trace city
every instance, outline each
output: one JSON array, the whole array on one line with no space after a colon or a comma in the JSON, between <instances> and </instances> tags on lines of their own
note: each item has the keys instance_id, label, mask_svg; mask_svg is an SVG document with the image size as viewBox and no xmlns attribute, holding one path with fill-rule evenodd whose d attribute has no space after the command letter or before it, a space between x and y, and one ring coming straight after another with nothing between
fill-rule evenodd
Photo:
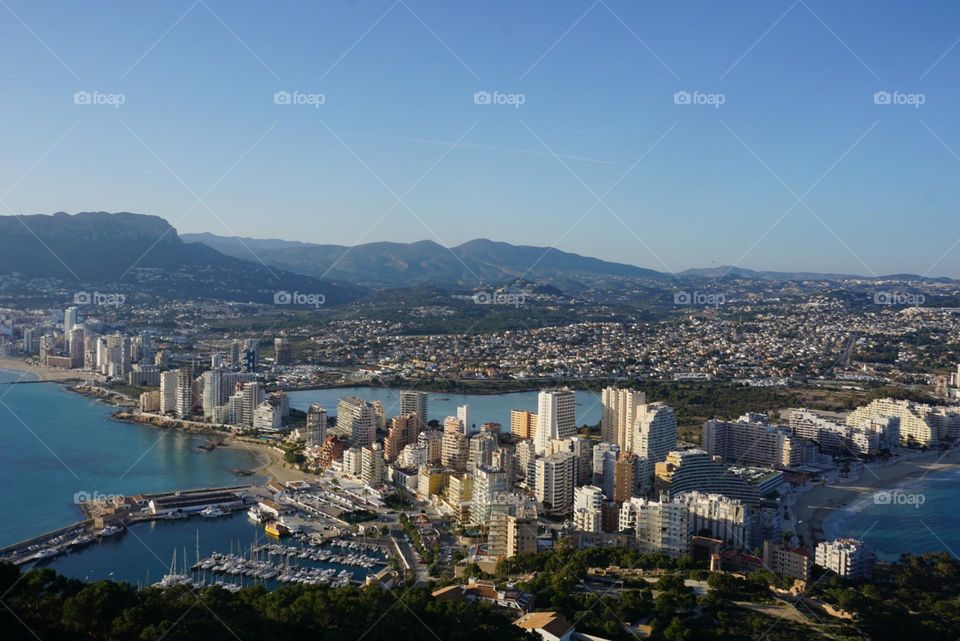
<instances>
[{"instance_id":1,"label":"city","mask_svg":"<svg viewBox=\"0 0 960 641\"><path fill-rule=\"evenodd\" d=\"M955 70L960 9L940 2L901 5L811 0L658 3L621 0L438 3L431 0L259 4L210 0L53 6L0 1L6 123L0 167L0 545L0 623L9 639L135 641L317 639L332 641L632 641L835 641L960 638L960 244Z\"/></svg>"}]
</instances>

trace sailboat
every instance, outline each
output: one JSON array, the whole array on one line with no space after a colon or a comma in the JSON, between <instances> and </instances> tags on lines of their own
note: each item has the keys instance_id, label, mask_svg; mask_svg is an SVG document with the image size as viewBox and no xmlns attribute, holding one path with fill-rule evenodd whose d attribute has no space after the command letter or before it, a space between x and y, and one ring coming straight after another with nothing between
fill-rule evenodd
<instances>
[{"instance_id":1,"label":"sailboat","mask_svg":"<svg viewBox=\"0 0 960 641\"><path fill-rule=\"evenodd\" d=\"M153 587L157 587L162 589L166 589L182 585L186 585L190 587L194 587L194 582L191 576L186 571L186 567L179 573L177 566L177 552L174 547L172 562L168 573L164 575L160 581L153 584ZM184 564L186 564L186 556L184 553Z\"/></svg>"}]
</instances>

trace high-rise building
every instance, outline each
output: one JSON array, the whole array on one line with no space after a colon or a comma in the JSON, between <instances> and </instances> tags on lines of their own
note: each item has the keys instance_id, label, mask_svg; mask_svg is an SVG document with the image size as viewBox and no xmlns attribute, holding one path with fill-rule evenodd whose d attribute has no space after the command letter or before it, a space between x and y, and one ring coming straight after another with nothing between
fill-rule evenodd
<instances>
[{"instance_id":1,"label":"high-rise building","mask_svg":"<svg viewBox=\"0 0 960 641\"><path fill-rule=\"evenodd\" d=\"M76 368L83 367L84 361L84 327L81 325L74 325L70 331L69 340L69 354L71 362L71 367Z\"/></svg>"},{"instance_id":2,"label":"high-rise building","mask_svg":"<svg viewBox=\"0 0 960 641\"><path fill-rule=\"evenodd\" d=\"M678 500L671 501L664 496L658 501L634 497L622 505L619 516L619 531L634 529L639 550L643 553L660 553L676 558L687 554L690 548L689 513L687 506Z\"/></svg>"},{"instance_id":3,"label":"high-rise building","mask_svg":"<svg viewBox=\"0 0 960 641\"><path fill-rule=\"evenodd\" d=\"M462 429L459 419L455 417L446 417L442 439L441 462L444 466L458 472L465 471L468 457L468 440Z\"/></svg>"},{"instance_id":4,"label":"high-rise building","mask_svg":"<svg viewBox=\"0 0 960 641\"><path fill-rule=\"evenodd\" d=\"M617 444L624 451L633 451L632 444L634 426L637 418L639 408L646 403L645 395L642 391L612 387L603 388L601 400L602 404L601 435L601 442Z\"/></svg>"},{"instance_id":5,"label":"high-rise building","mask_svg":"<svg viewBox=\"0 0 960 641\"><path fill-rule=\"evenodd\" d=\"M362 447L372 445L375 440L376 423L375 410L372 404L355 396L341 398L338 404L337 413L337 431L349 439L351 447Z\"/></svg>"},{"instance_id":6,"label":"high-rise building","mask_svg":"<svg viewBox=\"0 0 960 641\"><path fill-rule=\"evenodd\" d=\"M741 477L730 472L725 465L700 449L669 452L666 461L656 464L656 479L655 488L658 493L665 493L672 497L688 492L696 491L720 494L753 505L759 504L759 491Z\"/></svg>"},{"instance_id":7,"label":"high-rise building","mask_svg":"<svg viewBox=\"0 0 960 641\"><path fill-rule=\"evenodd\" d=\"M176 371L176 396L175 413L178 418L190 418L192 415L193 403L193 377L191 368L181 368Z\"/></svg>"},{"instance_id":8,"label":"high-rise building","mask_svg":"<svg viewBox=\"0 0 960 641\"><path fill-rule=\"evenodd\" d=\"M312 403L308 408L306 420L306 443L307 447L318 447L322 445L326 437L327 431L327 411L323 409L319 403Z\"/></svg>"},{"instance_id":9,"label":"high-rise building","mask_svg":"<svg viewBox=\"0 0 960 641\"><path fill-rule=\"evenodd\" d=\"M275 357L274 364L279 366L282 365L289 365L292 361L292 346L288 338L284 337L276 337L274 340L274 345Z\"/></svg>"},{"instance_id":10,"label":"high-rise building","mask_svg":"<svg viewBox=\"0 0 960 641\"><path fill-rule=\"evenodd\" d=\"M470 422L470 408L469 404L465 404L457 407L457 417L460 421L463 427L464 433L469 437L473 431L472 425Z\"/></svg>"},{"instance_id":11,"label":"high-rise building","mask_svg":"<svg viewBox=\"0 0 960 641\"><path fill-rule=\"evenodd\" d=\"M536 459L536 481L535 490L537 499L543 506L546 512L552 514L567 514L571 512L573 504L573 495L575 475L575 455L571 452L556 452L549 456Z\"/></svg>"},{"instance_id":12,"label":"high-rise building","mask_svg":"<svg viewBox=\"0 0 960 641\"><path fill-rule=\"evenodd\" d=\"M538 408L536 433L534 438L535 448L537 455L545 454L552 440L568 438L576 434L576 428L575 407L576 399L574 391L567 388L541 391L538 396Z\"/></svg>"},{"instance_id":13,"label":"high-rise building","mask_svg":"<svg viewBox=\"0 0 960 641\"><path fill-rule=\"evenodd\" d=\"M384 439L384 451L385 457L388 461L392 461L397 458L402 450L408 445L417 442L419 419L415 412L407 414L402 414L393 418L389 421L389 425L386 437Z\"/></svg>"},{"instance_id":14,"label":"high-rise building","mask_svg":"<svg viewBox=\"0 0 960 641\"><path fill-rule=\"evenodd\" d=\"M870 575L875 558L872 552L862 541L855 539L839 539L832 541L823 541L817 544L815 551L815 564L844 578L862 578Z\"/></svg>"},{"instance_id":15,"label":"high-rise building","mask_svg":"<svg viewBox=\"0 0 960 641\"><path fill-rule=\"evenodd\" d=\"M511 433L518 438L523 439L530 439L534 437L536 430L537 414L529 411L515 409L511 411Z\"/></svg>"},{"instance_id":16,"label":"high-rise building","mask_svg":"<svg viewBox=\"0 0 960 641\"><path fill-rule=\"evenodd\" d=\"M602 532L602 509L604 498L601 488L590 485L585 485L575 488L573 509L574 513L574 523L577 530L588 532Z\"/></svg>"},{"instance_id":17,"label":"high-rise building","mask_svg":"<svg viewBox=\"0 0 960 641\"><path fill-rule=\"evenodd\" d=\"M78 322L79 316L79 309L75 306L70 306L65 309L64 314L63 333L65 342L69 344L71 331L74 325Z\"/></svg>"},{"instance_id":18,"label":"high-rise building","mask_svg":"<svg viewBox=\"0 0 960 641\"><path fill-rule=\"evenodd\" d=\"M672 408L662 403L650 403L638 407L634 428L634 435L629 450L639 456L643 462L641 486L646 488L652 479L656 463L664 461L669 453L676 448L677 440L677 424L676 417Z\"/></svg>"},{"instance_id":19,"label":"high-rise building","mask_svg":"<svg viewBox=\"0 0 960 641\"><path fill-rule=\"evenodd\" d=\"M498 446L498 441L495 435L488 433L479 433L470 437L468 441L468 469L474 469L481 466L488 466L492 465L493 455Z\"/></svg>"},{"instance_id":20,"label":"high-rise building","mask_svg":"<svg viewBox=\"0 0 960 641\"><path fill-rule=\"evenodd\" d=\"M375 487L383 484L385 479L385 472L384 453L381 444L377 443L373 443L372 445L364 446L361 451L361 470L360 479L367 485L371 487Z\"/></svg>"},{"instance_id":21,"label":"high-rise building","mask_svg":"<svg viewBox=\"0 0 960 641\"><path fill-rule=\"evenodd\" d=\"M690 533L696 535L704 535L724 541L729 548L751 550L759 545L760 537L759 515L755 508L741 501L718 494L697 492L682 493L677 499L687 506L690 516Z\"/></svg>"},{"instance_id":22,"label":"high-rise building","mask_svg":"<svg viewBox=\"0 0 960 641\"><path fill-rule=\"evenodd\" d=\"M600 442L594 447L593 454L593 475L592 484L602 488L604 495L609 499L613 499L615 488L615 464L620 455L620 447L613 443Z\"/></svg>"},{"instance_id":23,"label":"high-rise building","mask_svg":"<svg viewBox=\"0 0 960 641\"><path fill-rule=\"evenodd\" d=\"M491 512L491 505L498 502L499 496L509 490L507 475L503 470L486 466L482 466L475 469L474 476L472 499L470 511L472 523L485 527L489 524Z\"/></svg>"},{"instance_id":24,"label":"high-rise building","mask_svg":"<svg viewBox=\"0 0 960 641\"><path fill-rule=\"evenodd\" d=\"M224 404L224 399L222 393L222 381L223 371L214 369L202 373L203 387L202 405L205 418L212 418L216 407L220 406Z\"/></svg>"},{"instance_id":25,"label":"high-rise building","mask_svg":"<svg viewBox=\"0 0 960 641\"><path fill-rule=\"evenodd\" d=\"M426 449L428 464L435 465L441 462L442 454L443 431L439 430L427 430L421 432L418 436L417 441L418 445Z\"/></svg>"},{"instance_id":26,"label":"high-rise building","mask_svg":"<svg viewBox=\"0 0 960 641\"><path fill-rule=\"evenodd\" d=\"M793 549L766 539L763 543L763 554L762 558L764 568L779 576L809 581L811 572L811 560L808 551L802 548Z\"/></svg>"},{"instance_id":27,"label":"high-rise building","mask_svg":"<svg viewBox=\"0 0 960 641\"><path fill-rule=\"evenodd\" d=\"M177 395L177 381L178 375L176 370L161 372L160 379L160 412L164 414L176 411Z\"/></svg>"},{"instance_id":28,"label":"high-rise building","mask_svg":"<svg viewBox=\"0 0 960 641\"><path fill-rule=\"evenodd\" d=\"M424 431L427 427L428 419L428 393L419 391L400 391L400 414L416 413L419 419L419 430Z\"/></svg>"},{"instance_id":29,"label":"high-rise building","mask_svg":"<svg viewBox=\"0 0 960 641\"><path fill-rule=\"evenodd\" d=\"M616 461L614 467L614 475L612 500L621 503L628 501L634 495L638 485L637 480L639 476L644 468L640 459L637 455L630 453L622 453Z\"/></svg>"},{"instance_id":30,"label":"high-rise building","mask_svg":"<svg viewBox=\"0 0 960 641\"><path fill-rule=\"evenodd\" d=\"M804 454L808 449L802 439L792 434L789 429L752 421L746 416L734 421L707 420L703 425L702 434L702 446L709 454L720 457L726 462L733 464L765 467L781 469L805 464Z\"/></svg>"}]
</instances>

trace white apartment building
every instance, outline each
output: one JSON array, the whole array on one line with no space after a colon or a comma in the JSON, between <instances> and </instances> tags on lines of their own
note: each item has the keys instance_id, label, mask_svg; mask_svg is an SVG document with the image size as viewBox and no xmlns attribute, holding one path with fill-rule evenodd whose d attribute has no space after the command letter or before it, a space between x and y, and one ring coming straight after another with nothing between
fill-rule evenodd
<instances>
[{"instance_id":1,"label":"white apartment building","mask_svg":"<svg viewBox=\"0 0 960 641\"><path fill-rule=\"evenodd\" d=\"M545 454L552 440L568 438L576 434L575 402L576 402L575 392L567 387L558 389L541 391L538 396L538 414L536 431L534 440L536 453L539 457Z\"/></svg>"},{"instance_id":2,"label":"white apartment building","mask_svg":"<svg viewBox=\"0 0 960 641\"><path fill-rule=\"evenodd\" d=\"M622 451L632 451L633 430L640 407L646 403L645 395L642 391L612 387L603 388L601 399L602 403L601 442L618 445Z\"/></svg>"},{"instance_id":3,"label":"white apartment building","mask_svg":"<svg viewBox=\"0 0 960 641\"><path fill-rule=\"evenodd\" d=\"M536 459L536 468L535 491L537 500L543 505L546 512L553 514L567 514L572 510L573 500L575 465L575 455L571 452L558 452L549 456Z\"/></svg>"},{"instance_id":4,"label":"white apartment building","mask_svg":"<svg viewBox=\"0 0 960 641\"><path fill-rule=\"evenodd\" d=\"M901 445L926 446L936 445L940 440L956 440L960 435L960 409L949 407L936 407L911 401L886 398L875 400L869 404L858 408L849 414L846 419L846 425L859 426L884 417L896 417L899 421L899 436Z\"/></svg>"},{"instance_id":5,"label":"white apartment building","mask_svg":"<svg viewBox=\"0 0 960 641\"><path fill-rule=\"evenodd\" d=\"M587 485L574 488L574 522L576 529L586 532L602 532L602 507L604 499L603 491L598 486Z\"/></svg>"},{"instance_id":6,"label":"white apartment building","mask_svg":"<svg viewBox=\"0 0 960 641\"><path fill-rule=\"evenodd\" d=\"M670 500L663 496L657 501L634 497L623 503L619 515L619 531L634 529L640 551L646 553L662 553L675 558L688 553L690 548L690 524L688 507L678 499Z\"/></svg>"},{"instance_id":7,"label":"white apartment building","mask_svg":"<svg viewBox=\"0 0 960 641\"><path fill-rule=\"evenodd\" d=\"M760 536L758 516L754 509L741 501L720 494L695 492L680 494L676 499L688 507L690 524L690 534L697 535L707 530L711 538L719 539L736 549L752 549L758 545Z\"/></svg>"},{"instance_id":8,"label":"white apartment building","mask_svg":"<svg viewBox=\"0 0 960 641\"><path fill-rule=\"evenodd\" d=\"M490 524L491 506L510 490L506 472L500 469L486 466L482 466L475 469L473 476L473 487L470 510L471 523L485 527Z\"/></svg>"},{"instance_id":9,"label":"white apartment building","mask_svg":"<svg viewBox=\"0 0 960 641\"><path fill-rule=\"evenodd\" d=\"M642 475L645 483L653 475L656 463L666 460L668 454L677 447L677 423L675 414L672 408L665 404L657 402L643 405L638 408L638 413L635 423L631 452L636 454L643 459L643 466Z\"/></svg>"},{"instance_id":10,"label":"white apartment building","mask_svg":"<svg viewBox=\"0 0 960 641\"><path fill-rule=\"evenodd\" d=\"M842 577L849 578L860 578L870 574L875 557L862 541L854 539L838 539L833 541L824 541L817 544L815 555L815 564Z\"/></svg>"},{"instance_id":11,"label":"white apartment building","mask_svg":"<svg viewBox=\"0 0 960 641\"><path fill-rule=\"evenodd\" d=\"M375 487L383 484L385 480L385 468L384 451L380 443L377 443L361 448L361 462L360 479L367 485L371 487Z\"/></svg>"},{"instance_id":12,"label":"white apartment building","mask_svg":"<svg viewBox=\"0 0 960 641\"><path fill-rule=\"evenodd\" d=\"M359 448L373 444L375 440L376 426L376 416L373 404L353 396L340 399L337 409L337 432L349 439L351 447Z\"/></svg>"},{"instance_id":13,"label":"white apartment building","mask_svg":"<svg viewBox=\"0 0 960 641\"><path fill-rule=\"evenodd\" d=\"M171 370L169 371L161 372L160 379L160 412L164 414L171 412L175 412L176 408L177 394L177 370Z\"/></svg>"}]
</instances>

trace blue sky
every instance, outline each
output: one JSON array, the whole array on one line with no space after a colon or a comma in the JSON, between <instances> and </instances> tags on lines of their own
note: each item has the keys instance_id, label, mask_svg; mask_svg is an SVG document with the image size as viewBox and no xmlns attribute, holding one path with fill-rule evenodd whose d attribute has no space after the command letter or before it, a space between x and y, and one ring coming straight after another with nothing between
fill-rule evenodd
<instances>
[{"instance_id":1,"label":"blue sky","mask_svg":"<svg viewBox=\"0 0 960 641\"><path fill-rule=\"evenodd\" d=\"M955 3L815 0L746 2L353 0L305 2L184 1L48 3L5 0L0 8L0 119L0 212L9 213L98 210L152 213L168 219L178 230L347 244L428 239L452 246L476 237L547 246L663 270L735 263L753 269L834 271L870 274L909 272L960 277L959 155L958 92L960 9ZM302 96L323 95L323 104L274 104L277 91ZM474 103L474 93L485 91L523 105ZM124 104L74 104L77 91L107 102L119 94ZM675 92L688 92L699 104L675 104ZM877 90L905 104L874 104Z\"/></svg>"}]
</instances>

